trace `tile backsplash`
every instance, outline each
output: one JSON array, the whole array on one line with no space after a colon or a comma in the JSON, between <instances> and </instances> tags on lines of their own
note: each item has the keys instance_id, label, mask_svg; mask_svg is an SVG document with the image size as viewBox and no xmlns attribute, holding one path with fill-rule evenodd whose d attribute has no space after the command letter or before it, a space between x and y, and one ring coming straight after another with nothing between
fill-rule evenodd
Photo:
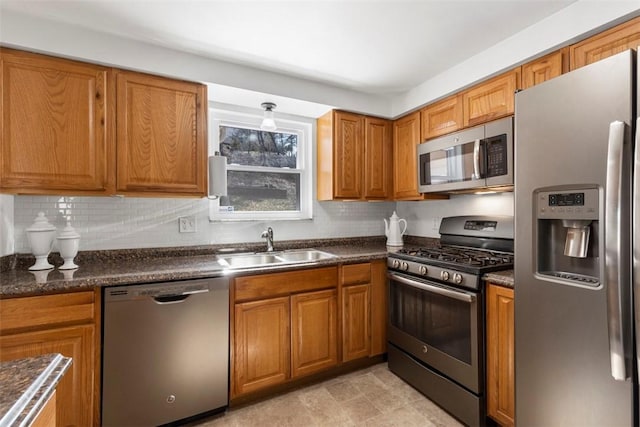
<instances>
[{"instance_id":1,"label":"tile backsplash","mask_svg":"<svg viewBox=\"0 0 640 427\"><path fill-rule=\"evenodd\" d=\"M51 223L61 230L68 219L81 237L79 250L93 250L202 245L261 241L260 234L268 225L273 228L276 248L278 240L291 240L312 238L350 237L384 235L383 218L388 218L397 205L392 202L314 202L313 220L282 221L208 222L208 199L127 198L111 197L16 196L14 202L14 219L15 253L26 253L30 251L25 232L40 211L44 212ZM196 233L179 233L178 217L193 216L196 221Z\"/></svg>"}]
</instances>

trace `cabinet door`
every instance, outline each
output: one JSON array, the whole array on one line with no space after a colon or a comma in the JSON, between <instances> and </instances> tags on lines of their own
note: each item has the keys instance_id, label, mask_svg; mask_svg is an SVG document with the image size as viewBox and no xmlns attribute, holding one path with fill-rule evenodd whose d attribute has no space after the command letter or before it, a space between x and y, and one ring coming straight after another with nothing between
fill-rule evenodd
<instances>
[{"instance_id":1,"label":"cabinet door","mask_svg":"<svg viewBox=\"0 0 640 427\"><path fill-rule=\"evenodd\" d=\"M636 49L640 44L640 17L638 17L580 42L570 46L570 69L573 70L621 52L631 48Z\"/></svg>"},{"instance_id":2,"label":"cabinet door","mask_svg":"<svg viewBox=\"0 0 640 427\"><path fill-rule=\"evenodd\" d=\"M367 199L384 199L389 198L391 191L392 128L390 120L380 119L370 117L366 117L364 124L365 128L364 167L364 197Z\"/></svg>"},{"instance_id":3,"label":"cabinet door","mask_svg":"<svg viewBox=\"0 0 640 427\"><path fill-rule=\"evenodd\" d=\"M292 348L292 377L296 377L310 374L337 364L337 290L330 290L291 295Z\"/></svg>"},{"instance_id":4,"label":"cabinet door","mask_svg":"<svg viewBox=\"0 0 640 427\"><path fill-rule=\"evenodd\" d=\"M462 101L461 96L457 95L428 106L421 110L421 135L423 140L429 139L455 131L461 128L463 124L463 118Z\"/></svg>"},{"instance_id":5,"label":"cabinet door","mask_svg":"<svg viewBox=\"0 0 640 427\"><path fill-rule=\"evenodd\" d=\"M117 143L117 192L132 193L192 196L203 197L206 193L207 150L206 137L206 87L199 84L180 81L130 72L118 72L117 77L117 118L118 122Z\"/></svg>"},{"instance_id":6,"label":"cabinet door","mask_svg":"<svg viewBox=\"0 0 640 427\"><path fill-rule=\"evenodd\" d=\"M394 199L399 200L419 200L423 198L418 191L417 158L417 145L421 142L420 133L420 112L416 112L394 121L394 133L393 140L394 148L393 152L394 172Z\"/></svg>"},{"instance_id":7,"label":"cabinet door","mask_svg":"<svg viewBox=\"0 0 640 427\"><path fill-rule=\"evenodd\" d=\"M522 66L522 82L523 90L533 86L558 76L568 71L568 53L566 49L562 49L545 56Z\"/></svg>"},{"instance_id":8,"label":"cabinet door","mask_svg":"<svg viewBox=\"0 0 640 427\"><path fill-rule=\"evenodd\" d=\"M0 187L7 191L31 194L103 194L113 192L115 176L107 171L114 169L113 129L115 124L112 76L107 68L93 65L7 49L0 51L2 90L2 141L0 153Z\"/></svg>"},{"instance_id":9,"label":"cabinet door","mask_svg":"<svg viewBox=\"0 0 640 427\"><path fill-rule=\"evenodd\" d=\"M514 113L515 101L514 96L515 92L519 87L519 82L520 74L518 70L514 70L482 83L468 90L463 93L463 119L464 127L473 126L503 117Z\"/></svg>"},{"instance_id":10,"label":"cabinet door","mask_svg":"<svg viewBox=\"0 0 640 427\"><path fill-rule=\"evenodd\" d=\"M514 354L514 290L494 285L489 285L487 292L487 393L488 415L504 426L513 426L515 414Z\"/></svg>"},{"instance_id":11,"label":"cabinet door","mask_svg":"<svg viewBox=\"0 0 640 427\"><path fill-rule=\"evenodd\" d=\"M387 353L387 342L386 335L388 311L387 268L385 260L379 260L371 263L371 356Z\"/></svg>"},{"instance_id":12,"label":"cabinet door","mask_svg":"<svg viewBox=\"0 0 640 427\"><path fill-rule=\"evenodd\" d=\"M362 197L363 127L363 116L344 112L336 111L334 118L334 127L335 134L333 146L334 148L333 158L334 166L334 197L338 198L357 199Z\"/></svg>"},{"instance_id":13,"label":"cabinet door","mask_svg":"<svg viewBox=\"0 0 640 427\"><path fill-rule=\"evenodd\" d=\"M370 284L363 284L346 287L342 289L343 305L343 362L369 356L371 347L370 332Z\"/></svg>"},{"instance_id":14,"label":"cabinet door","mask_svg":"<svg viewBox=\"0 0 640 427\"><path fill-rule=\"evenodd\" d=\"M259 301L236 304L234 314L235 315L233 373L234 378L233 391L234 396L253 391L284 382L290 377L290 354L289 297L283 297Z\"/></svg>"},{"instance_id":15,"label":"cabinet door","mask_svg":"<svg viewBox=\"0 0 640 427\"><path fill-rule=\"evenodd\" d=\"M11 360L53 353L59 353L73 359L72 365L59 382L56 391L56 425L63 426L93 426L93 382L94 354L93 348L95 329L93 325L84 325L0 336L0 361Z\"/></svg>"}]
</instances>

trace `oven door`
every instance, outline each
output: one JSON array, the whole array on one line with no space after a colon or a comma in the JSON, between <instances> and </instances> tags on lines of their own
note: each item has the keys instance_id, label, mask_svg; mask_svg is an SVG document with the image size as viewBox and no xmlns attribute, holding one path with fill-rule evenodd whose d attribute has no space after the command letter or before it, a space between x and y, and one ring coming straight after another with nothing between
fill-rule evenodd
<instances>
[{"instance_id":1,"label":"oven door","mask_svg":"<svg viewBox=\"0 0 640 427\"><path fill-rule=\"evenodd\" d=\"M389 341L415 358L476 394L482 394L484 387L484 345L482 306L482 294L451 288L435 282L416 278L391 271L388 275L390 296L389 305Z\"/></svg>"}]
</instances>

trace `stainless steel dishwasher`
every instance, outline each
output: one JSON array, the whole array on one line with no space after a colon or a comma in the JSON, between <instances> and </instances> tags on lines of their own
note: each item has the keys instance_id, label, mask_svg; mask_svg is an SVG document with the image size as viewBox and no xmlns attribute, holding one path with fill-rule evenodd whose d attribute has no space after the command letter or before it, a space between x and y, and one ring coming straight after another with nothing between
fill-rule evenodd
<instances>
[{"instance_id":1,"label":"stainless steel dishwasher","mask_svg":"<svg viewBox=\"0 0 640 427\"><path fill-rule=\"evenodd\" d=\"M229 331L229 280L225 277L174 282L112 287L104 288L102 383L102 426L153 426L168 423L226 407L228 403Z\"/></svg>"}]
</instances>

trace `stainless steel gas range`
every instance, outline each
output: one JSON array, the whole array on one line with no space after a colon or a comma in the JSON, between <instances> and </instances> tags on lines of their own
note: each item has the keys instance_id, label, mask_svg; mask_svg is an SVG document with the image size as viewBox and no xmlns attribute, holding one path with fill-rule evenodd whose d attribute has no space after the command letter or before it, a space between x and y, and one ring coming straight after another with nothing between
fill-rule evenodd
<instances>
[{"instance_id":1,"label":"stainless steel gas range","mask_svg":"<svg viewBox=\"0 0 640 427\"><path fill-rule=\"evenodd\" d=\"M460 216L443 218L440 228L440 243L437 247L404 248L388 255L389 300L388 363L391 370L468 426L483 425L485 420L485 294L482 277L487 272L511 269L513 265L513 217Z\"/></svg>"}]
</instances>

